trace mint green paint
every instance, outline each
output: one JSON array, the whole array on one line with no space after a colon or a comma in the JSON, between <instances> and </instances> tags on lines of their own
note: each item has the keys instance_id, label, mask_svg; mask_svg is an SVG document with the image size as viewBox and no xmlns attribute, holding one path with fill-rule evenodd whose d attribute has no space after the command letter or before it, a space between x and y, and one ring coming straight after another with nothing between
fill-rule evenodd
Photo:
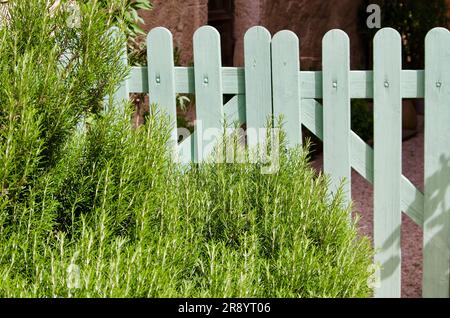
<instances>
[{"instance_id":1,"label":"mint green paint","mask_svg":"<svg viewBox=\"0 0 450 318\"><path fill-rule=\"evenodd\" d=\"M119 86L115 93L114 93L112 106L119 109L123 112L124 108L124 102L129 101L129 81L125 79ZM126 40L124 36L120 31L118 27L112 27L110 30L113 39L123 38L123 46L121 52L121 62L124 65L128 65L128 61L127 50Z\"/></svg>"},{"instance_id":2,"label":"mint green paint","mask_svg":"<svg viewBox=\"0 0 450 318\"><path fill-rule=\"evenodd\" d=\"M401 118L402 110L401 87L401 38L396 30L389 28L385 28L377 32L374 41L374 71L373 75L374 93L374 222L374 247L378 251L375 256L375 262L381 264L381 287L375 290L375 297L401 297L401 248L400 244L401 232L401 205L400 194L402 167L401 155L402 135L402 122Z\"/></svg>"},{"instance_id":3,"label":"mint green paint","mask_svg":"<svg viewBox=\"0 0 450 318\"><path fill-rule=\"evenodd\" d=\"M236 95L229 101L224 105L224 116L227 123L231 124L235 123L242 124L246 122L245 113L245 97L242 95ZM196 146L194 141L196 137L195 131L194 133L184 140L179 146L179 156L180 162L185 164L191 162L197 162L195 155L196 151Z\"/></svg>"},{"instance_id":4,"label":"mint green paint","mask_svg":"<svg viewBox=\"0 0 450 318\"><path fill-rule=\"evenodd\" d=\"M225 104L224 109L224 115L227 123L230 124L236 123L243 124L246 122L245 103L245 96L243 95L235 95L232 99Z\"/></svg>"},{"instance_id":5,"label":"mint green paint","mask_svg":"<svg viewBox=\"0 0 450 318\"><path fill-rule=\"evenodd\" d=\"M425 200L423 254L424 258L423 271L423 297L449 297L449 272L450 214L450 73L450 32L443 28L435 28L428 33L425 42L426 49L425 68L425 162L424 170L425 190Z\"/></svg>"},{"instance_id":6,"label":"mint green paint","mask_svg":"<svg viewBox=\"0 0 450 318\"><path fill-rule=\"evenodd\" d=\"M147 82L150 93L149 98L150 103L158 104L159 108L168 116L172 126L172 130L170 143L175 157L177 154L177 144L178 138L176 120L176 101L175 82L174 71L173 42L172 35L169 30L159 27L150 31L147 38L147 55L148 63Z\"/></svg>"},{"instance_id":7,"label":"mint green paint","mask_svg":"<svg viewBox=\"0 0 450 318\"><path fill-rule=\"evenodd\" d=\"M283 119L283 127L286 133L286 142L288 147L294 147L302 143L300 101L299 78L298 74L300 70L299 56L300 57L298 37L292 31L280 31L272 38L272 79L273 101L273 112L276 121L281 115Z\"/></svg>"},{"instance_id":8,"label":"mint green paint","mask_svg":"<svg viewBox=\"0 0 450 318\"><path fill-rule=\"evenodd\" d=\"M299 86L300 94L302 99L323 98L322 89L322 71L301 71L299 74ZM373 71L350 71L350 98L373 98ZM424 70L402 70L402 98L424 98ZM245 87L245 72L243 68L238 68L222 67L223 94L246 94ZM178 93L195 93L195 88L194 69L191 67L175 67L175 88ZM148 84L147 67L132 67L130 77L128 83L130 92L135 93L149 93Z\"/></svg>"},{"instance_id":9,"label":"mint green paint","mask_svg":"<svg viewBox=\"0 0 450 318\"><path fill-rule=\"evenodd\" d=\"M223 108L222 71L221 57L220 36L217 30L210 26L205 26L198 29L194 35L194 61L195 67L194 71L196 96L196 128L198 134L196 140L199 162L206 160L208 153L210 153L214 144L223 134L224 113ZM215 134L212 129L222 130Z\"/></svg>"},{"instance_id":10,"label":"mint green paint","mask_svg":"<svg viewBox=\"0 0 450 318\"><path fill-rule=\"evenodd\" d=\"M332 30L327 32L323 39L322 48L323 72L322 76L323 106L324 134L323 161L324 171L330 175L330 191L335 193L342 184L344 195L349 203L351 199L351 183L350 148L350 87L349 83L350 59L349 39L346 33L340 30Z\"/></svg>"},{"instance_id":11,"label":"mint green paint","mask_svg":"<svg viewBox=\"0 0 450 318\"><path fill-rule=\"evenodd\" d=\"M258 26L249 29L244 36L245 81L247 127L257 129L266 127L268 116L272 116L272 92L271 69L271 35L265 28ZM257 134L252 134L247 136L248 147L255 147L258 143L257 138L262 138L265 136L257 136Z\"/></svg>"},{"instance_id":12,"label":"mint green paint","mask_svg":"<svg viewBox=\"0 0 450 318\"><path fill-rule=\"evenodd\" d=\"M373 185L374 173L373 166L374 154L373 149L368 145L357 135L353 131L350 134L350 150L351 166L363 177ZM423 193L412 184L406 177L402 175L401 180L401 209L418 225L422 228L423 222L423 208L424 198ZM321 104L314 100L310 99L306 99L302 101L302 112L303 124L314 134L323 141L323 108Z\"/></svg>"},{"instance_id":13,"label":"mint green paint","mask_svg":"<svg viewBox=\"0 0 450 318\"><path fill-rule=\"evenodd\" d=\"M182 164L187 165L191 163L192 162L197 162L196 156L197 152L197 146L195 142L197 138L196 131L194 131L194 133L189 136L178 145L178 162Z\"/></svg>"}]
</instances>

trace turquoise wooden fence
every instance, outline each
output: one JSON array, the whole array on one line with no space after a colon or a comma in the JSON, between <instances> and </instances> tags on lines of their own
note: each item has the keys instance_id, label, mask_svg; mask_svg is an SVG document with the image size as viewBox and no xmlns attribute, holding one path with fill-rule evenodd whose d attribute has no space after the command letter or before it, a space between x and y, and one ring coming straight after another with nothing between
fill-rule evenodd
<instances>
[{"instance_id":1,"label":"turquoise wooden fence","mask_svg":"<svg viewBox=\"0 0 450 318\"><path fill-rule=\"evenodd\" d=\"M205 26L196 31L194 38L194 67L174 67L172 34L166 28L155 28L148 35L148 67L133 67L129 79L122 85L119 95L127 99L129 93L150 93L150 102L155 103L170 116L172 123L172 147L174 155L180 162L201 161L206 157L205 144L198 134L212 128L223 129L223 121L246 123L247 128L263 128L269 115L284 115L289 147L302 143L301 124L324 141L324 169L331 177L331 185L334 190L344 178L349 181L344 190L350 199L351 167L374 185L374 244L377 251L375 261L381 265L380 276L381 284L375 291L375 297L401 297L401 217L402 211L423 229L423 297L449 297L450 186L450 33L447 29L437 28L430 31L426 38L426 53L425 70L401 70L401 37L394 29L386 28L379 31L374 38L374 71L350 71L349 37L341 30L330 30L323 39L323 71L300 71L299 39L291 31L281 31L272 37L264 27L253 27L245 34L244 43L245 68L222 67L220 51L220 35L213 27ZM416 188L402 173L401 142L401 110L403 98L425 98L425 194ZM374 149L364 142L350 129L350 102L352 98L374 99ZM193 135L177 144L176 109L176 93L195 93L197 118L202 120ZM235 95L223 106L223 94ZM258 139L248 135L248 145L254 145Z\"/></svg>"}]
</instances>

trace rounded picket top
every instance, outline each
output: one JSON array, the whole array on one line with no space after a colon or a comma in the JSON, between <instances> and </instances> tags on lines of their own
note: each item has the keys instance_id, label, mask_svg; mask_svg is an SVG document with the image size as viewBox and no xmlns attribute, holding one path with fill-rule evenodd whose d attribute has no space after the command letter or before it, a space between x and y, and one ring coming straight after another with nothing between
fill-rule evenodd
<instances>
[{"instance_id":1,"label":"rounded picket top","mask_svg":"<svg viewBox=\"0 0 450 318\"><path fill-rule=\"evenodd\" d=\"M220 33L214 27L207 25L201 27L196 30L193 36L193 46L194 60L194 64L197 64L198 59L202 60L206 59L211 60L218 60L221 66L221 46Z\"/></svg>"},{"instance_id":2,"label":"rounded picket top","mask_svg":"<svg viewBox=\"0 0 450 318\"><path fill-rule=\"evenodd\" d=\"M213 43L219 43L220 45L220 34L217 29L211 26L207 25L206 25L197 29L194 33L193 37L194 43L199 40L204 41L213 41Z\"/></svg>"},{"instance_id":3,"label":"rounded picket top","mask_svg":"<svg viewBox=\"0 0 450 318\"><path fill-rule=\"evenodd\" d=\"M119 41L121 41L126 48L126 43L127 41L125 33L121 31L119 27L115 26L113 26L109 28L107 32L107 36L111 39Z\"/></svg>"},{"instance_id":4,"label":"rounded picket top","mask_svg":"<svg viewBox=\"0 0 450 318\"><path fill-rule=\"evenodd\" d=\"M281 30L274 35L272 39L272 43L283 42L288 42L299 43L299 39L297 35L293 32L289 30Z\"/></svg>"},{"instance_id":5,"label":"rounded picket top","mask_svg":"<svg viewBox=\"0 0 450 318\"><path fill-rule=\"evenodd\" d=\"M149 32L147 36L147 60L149 66L153 57L155 60L159 60L162 58L173 65L173 37L171 32L167 28L161 27L156 27ZM169 54L167 57L164 55Z\"/></svg>"},{"instance_id":6,"label":"rounded picket top","mask_svg":"<svg viewBox=\"0 0 450 318\"><path fill-rule=\"evenodd\" d=\"M299 60L300 50L299 39L295 33L289 30L283 30L278 32L273 36L271 44L272 46L272 61L279 61L288 59L289 60Z\"/></svg>"},{"instance_id":7,"label":"rounded picket top","mask_svg":"<svg viewBox=\"0 0 450 318\"><path fill-rule=\"evenodd\" d=\"M441 27L437 27L432 29L426 34L425 41L425 63L429 59L432 54L432 52L437 53L440 55L445 54L450 48L450 31L446 28Z\"/></svg>"},{"instance_id":8,"label":"rounded picket top","mask_svg":"<svg viewBox=\"0 0 450 318\"><path fill-rule=\"evenodd\" d=\"M344 31L340 29L331 29L333 30L329 30L324 36L322 40L322 43L326 43L338 41L341 41L345 43L350 43L350 40L348 34Z\"/></svg>"},{"instance_id":9,"label":"rounded picket top","mask_svg":"<svg viewBox=\"0 0 450 318\"><path fill-rule=\"evenodd\" d=\"M147 36L147 40L149 41L155 39L170 39L168 40L172 41L172 35L171 31L164 27L156 27L152 29L151 29Z\"/></svg>"},{"instance_id":10,"label":"rounded picket top","mask_svg":"<svg viewBox=\"0 0 450 318\"><path fill-rule=\"evenodd\" d=\"M435 297L449 298L449 288L448 264L449 252L448 248L450 230L449 223L444 221L448 219L446 211L436 208L434 194L441 189L446 189L450 175L445 166L445 160L450 154L448 143L450 139L450 134L447 127L450 120L450 109L448 108L450 76L449 70L450 66L450 33L447 28L438 27L430 30L425 37L425 134L424 177L425 181L423 225L423 283L422 294L424 298ZM439 179L434 178L439 173ZM443 220L437 223L436 220Z\"/></svg>"},{"instance_id":11,"label":"rounded picket top","mask_svg":"<svg viewBox=\"0 0 450 318\"><path fill-rule=\"evenodd\" d=\"M147 59L150 66L150 58L154 56L155 57L159 56L160 54L164 54L170 51L173 52L173 37L171 32L167 28L162 27L158 27L151 29L147 36L147 48L148 52Z\"/></svg>"},{"instance_id":12,"label":"rounded picket top","mask_svg":"<svg viewBox=\"0 0 450 318\"><path fill-rule=\"evenodd\" d=\"M375 36L374 37L374 44L375 44L380 41L386 42L386 47L390 47L390 45L398 45L401 49L401 37L400 33L396 30L392 28L388 27L384 28L383 28L376 32Z\"/></svg>"},{"instance_id":13,"label":"rounded picket top","mask_svg":"<svg viewBox=\"0 0 450 318\"><path fill-rule=\"evenodd\" d=\"M425 37L425 42L426 44L435 41L439 42L441 38L442 40L446 39L450 36L450 32L447 28L441 27L435 27L428 32Z\"/></svg>"},{"instance_id":14,"label":"rounded picket top","mask_svg":"<svg viewBox=\"0 0 450 318\"><path fill-rule=\"evenodd\" d=\"M120 28L116 26L113 26L108 29L108 33L112 36L117 36L121 34Z\"/></svg>"},{"instance_id":15,"label":"rounded picket top","mask_svg":"<svg viewBox=\"0 0 450 318\"><path fill-rule=\"evenodd\" d=\"M400 33L396 30L390 27L384 27L377 31L374 37L375 38L383 36L384 37L388 37L388 36L401 38L401 37Z\"/></svg>"},{"instance_id":16,"label":"rounded picket top","mask_svg":"<svg viewBox=\"0 0 450 318\"><path fill-rule=\"evenodd\" d=\"M247 30L247 31L244 36L244 42L246 42L252 39L256 39L260 41L266 40L268 42L272 41L271 40L271 34L265 27L259 26L254 26Z\"/></svg>"},{"instance_id":17,"label":"rounded picket top","mask_svg":"<svg viewBox=\"0 0 450 318\"><path fill-rule=\"evenodd\" d=\"M322 40L322 56L324 60L327 55L332 54L331 52L339 52L346 55L349 60L350 56L350 41L349 37L345 31L338 29L332 29L325 34Z\"/></svg>"},{"instance_id":18,"label":"rounded picket top","mask_svg":"<svg viewBox=\"0 0 450 318\"><path fill-rule=\"evenodd\" d=\"M285 139L287 147L294 147L302 143L301 119L301 115L299 106L301 101L301 96L299 88L300 52L299 40L297 36L294 32L287 30L282 30L275 34L272 39L271 61L272 63L272 98L273 115L277 118L283 115L283 122L286 134Z\"/></svg>"}]
</instances>

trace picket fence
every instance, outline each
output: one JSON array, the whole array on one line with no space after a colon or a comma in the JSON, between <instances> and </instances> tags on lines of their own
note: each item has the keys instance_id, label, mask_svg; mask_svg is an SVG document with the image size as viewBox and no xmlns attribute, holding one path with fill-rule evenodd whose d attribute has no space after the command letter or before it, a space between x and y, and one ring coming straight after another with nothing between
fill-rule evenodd
<instances>
[{"instance_id":1,"label":"picket fence","mask_svg":"<svg viewBox=\"0 0 450 318\"><path fill-rule=\"evenodd\" d=\"M157 27L148 34L148 67L133 67L130 75L117 92L116 98L129 99L129 93L149 93L151 103L155 103L172 118L174 153L181 162L202 161L204 157L202 140L195 135L209 128L221 128L225 119L229 122L238 121L254 128L265 127L268 115L283 115L288 145L294 146L302 143L302 124L324 142L324 171L330 175L332 188L338 187L342 179L351 180L351 167L374 185L374 246L376 250L375 262L381 265L379 286L375 291L375 297L401 297L401 221L402 211L423 229L423 297L449 297L450 188L450 32L442 27L430 30L425 40L426 51L425 70L402 70L401 38L398 32L389 28L381 29L374 38L373 71L350 71L349 37L342 30L331 30L323 38L323 71L300 71L299 38L291 31L281 31L272 37L265 28L257 26L248 30L244 39L245 68L221 67L220 33L208 25L195 31L193 42L195 67L174 67L172 35L166 28ZM425 189L424 194L402 174L402 98L425 98L425 132L424 171ZM350 129L350 102L352 98L374 99L374 148L370 147ZM202 123L191 136L178 144L176 121L176 93L195 93L196 116ZM351 198L350 185L348 181L344 187L347 198ZM233 98L224 105L223 94L233 94ZM256 144L255 138L248 138L248 145Z\"/></svg>"}]
</instances>

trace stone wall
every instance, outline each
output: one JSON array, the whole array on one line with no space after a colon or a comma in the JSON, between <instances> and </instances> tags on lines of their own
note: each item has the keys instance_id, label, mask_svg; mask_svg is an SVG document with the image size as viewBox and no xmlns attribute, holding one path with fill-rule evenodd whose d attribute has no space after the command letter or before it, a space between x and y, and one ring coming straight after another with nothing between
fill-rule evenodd
<instances>
[{"instance_id":1,"label":"stone wall","mask_svg":"<svg viewBox=\"0 0 450 318\"><path fill-rule=\"evenodd\" d=\"M365 52L361 38L359 20L359 11L362 0L330 0L322 1L300 0L292 0L288 1L284 0L273 1L267 0L263 16L263 22L273 34L278 31L284 29L289 29L293 31L298 35L300 39L302 63L305 67L317 68L320 64L322 52L322 39L326 32L332 29L337 28L344 30L350 36L351 52L351 64L352 68L357 68L362 65Z\"/></svg>"},{"instance_id":2,"label":"stone wall","mask_svg":"<svg viewBox=\"0 0 450 318\"><path fill-rule=\"evenodd\" d=\"M172 32L174 39L174 45L181 49L181 64L188 64L192 59L192 40L195 30L201 26L207 24L208 12L208 0L152 0L153 10L140 12L146 23L143 27L146 32L157 26L162 26L167 28Z\"/></svg>"},{"instance_id":3,"label":"stone wall","mask_svg":"<svg viewBox=\"0 0 450 318\"><path fill-rule=\"evenodd\" d=\"M244 35L247 30L253 26L260 25L266 26L262 24L264 8L264 1L256 0L235 0L235 18L234 25L235 33L234 31L235 43L234 64L237 66L244 66L244 44L243 46Z\"/></svg>"},{"instance_id":4,"label":"stone wall","mask_svg":"<svg viewBox=\"0 0 450 318\"><path fill-rule=\"evenodd\" d=\"M282 29L288 29L293 31L300 37L301 49L301 61L302 69L320 69L322 38L327 31L334 28L341 28L349 34L351 42L351 60L352 68L360 68L364 60L365 50L359 34L358 19L358 10L362 0L235 0L235 14L234 31L235 43L234 64L241 67L244 63L243 54L243 40L245 31L252 26L259 25L265 26L273 34ZM146 24L145 29L148 30L156 26L164 26L171 30L174 35L175 45L181 48L182 56L182 62L186 63L192 60L192 35L198 27L207 24L208 15L207 0L153 0L154 10L143 14Z\"/></svg>"},{"instance_id":5,"label":"stone wall","mask_svg":"<svg viewBox=\"0 0 450 318\"><path fill-rule=\"evenodd\" d=\"M266 27L273 35L280 30L288 29L294 32L300 37L302 69L316 69L320 68L322 40L324 34L329 30L335 28L340 28L348 33L351 41L351 49L352 55L351 62L353 68L359 68L363 62L364 49L359 32L358 15L361 0L266 0L254 1L236 0L236 18L235 35L237 42L235 57L235 64L243 65L243 54L241 40L246 29L253 25L261 25Z\"/></svg>"}]
</instances>

